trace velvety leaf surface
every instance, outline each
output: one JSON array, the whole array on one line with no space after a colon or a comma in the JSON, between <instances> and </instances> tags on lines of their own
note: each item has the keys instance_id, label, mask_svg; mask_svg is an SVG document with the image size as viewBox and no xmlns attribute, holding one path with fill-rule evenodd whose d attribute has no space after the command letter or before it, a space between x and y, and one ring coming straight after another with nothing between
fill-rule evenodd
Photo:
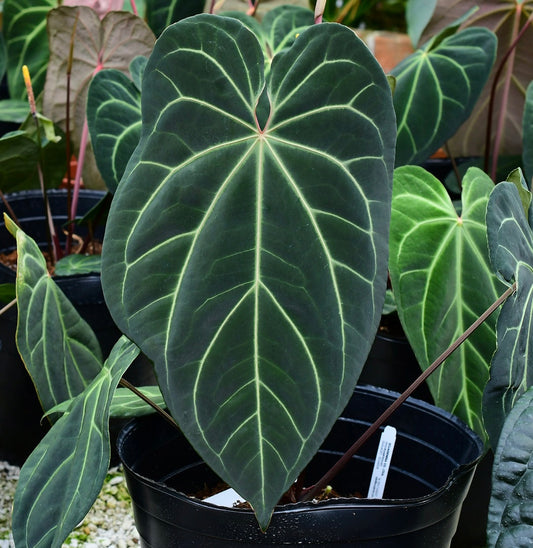
<instances>
[{"instance_id":1,"label":"velvety leaf surface","mask_svg":"<svg viewBox=\"0 0 533 548\"><path fill-rule=\"evenodd\" d=\"M57 5L56 0L4 0L3 5L3 21L2 28L6 42L7 56L7 73L8 83L11 99L26 99L26 90L22 74L22 67L25 63L29 69L32 80L32 84L36 97L43 89L45 80L49 54L46 26L46 18L49 11Z\"/></svg>"},{"instance_id":2,"label":"velvety leaf surface","mask_svg":"<svg viewBox=\"0 0 533 548\"><path fill-rule=\"evenodd\" d=\"M72 254L62 258L56 263L54 272L56 276L67 276L94 273L99 273L101 269L101 255L86 255Z\"/></svg>"},{"instance_id":3,"label":"velvety leaf surface","mask_svg":"<svg viewBox=\"0 0 533 548\"><path fill-rule=\"evenodd\" d=\"M426 30L425 37L442 28L475 6L479 8L475 13L463 26L474 27L486 27L497 34L498 44L495 66L496 68L512 43L518 31L526 22L533 9L533 0L485 0L481 2L477 0L438 0L434 18ZM531 62L531 52L533 48L533 27L531 23L518 44L515 54L508 61L499 81L495 105L492 141L496 130L498 115L503 114L505 119L500 155L520 155L522 151L522 119L526 89L533 77L533 66ZM454 138L449 142L452 153L456 156L468 156L484 154L489 95L494 76L493 71L472 114ZM505 74L507 70L512 70L507 103L502 106L502 98L504 91Z\"/></svg>"},{"instance_id":4,"label":"velvety leaf surface","mask_svg":"<svg viewBox=\"0 0 533 548\"><path fill-rule=\"evenodd\" d=\"M253 33L235 19L203 15L174 24L159 39L145 71L142 95L143 126L141 139L115 195L105 236L102 280L106 298L116 322L154 362L161 390L173 416L207 463L253 505L262 528L267 526L273 507L317 449L350 396L376 331L385 296L388 229L395 128L390 91L386 78L365 45L348 29L339 25L315 25L300 35L288 51L274 59L265 87L263 50Z\"/></svg>"},{"instance_id":5,"label":"velvety leaf surface","mask_svg":"<svg viewBox=\"0 0 533 548\"><path fill-rule=\"evenodd\" d=\"M394 104L397 117L398 131L396 165L417 164L425 160L451 137L470 114L487 80L495 58L496 44L495 36L488 30L479 28L465 30L447 37L436 45L427 44L407 58L390 72L396 79L396 86L394 94Z\"/></svg>"},{"instance_id":6,"label":"velvety leaf surface","mask_svg":"<svg viewBox=\"0 0 533 548\"><path fill-rule=\"evenodd\" d=\"M419 363L424 370L458 337L472 324L505 289L493 273L488 257L485 216L489 195L494 186L489 177L477 168L470 168L463 179L462 212L458 214L443 185L434 177L420 167L406 166L395 170L393 192L389 269L399 317ZM496 344L495 327L497 317L493 314L428 380L429 387L437 405L457 415L481 435L485 435L482 418L482 392L488 377L488 367Z\"/></svg>"},{"instance_id":7,"label":"velvety leaf surface","mask_svg":"<svg viewBox=\"0 0 533 548\"><path fill-rule=\"evenodd\" d=\"M515 403L528 388L533 385L533 354L530 343L533 313L533 241L531 227L524 210L524 202L520 194L528 191L524 186L510 182L502 182L497 185L491 196L487 212L488 239L492 264L502 278L510 284L516 280L517 286L516 293L508 298L501 311L497 326L498 347L491 364L491 376L484 393L484 416L491 443L495 447L505 420Z\"/></svg>"},{"instance_id":8,"label":"velvety leaf surface","mask_svg":"<svg viewBox=\"0 0 533 548\"><path fill-rule=\"evenodd\" d=\"M17 272L17 300L19 313L17 329L17 346L26 367L36 387L43 409L47 411L62 401L72 398L84 390L101 369L103 360L99 344L94 333L48 274L45 259L35 242L6 217L6 225L12 234L16 235L18 255Z\"/></svg>"},{"instance_id":9,"label":"velvety leaf surface","mask_svg":"<svg viewBox=\"0 0 533 548\"><path fill-rule=\"evenodd\" d=\"M491 500L489 508L487 532L488 546L503 548L527 548L533 544L533 392L530 388L518 400L505 421L495 455L493 468Z\"/></svg>"},{"instance_id":10,"label":"velvety leaf surface","mask_svg":"<svg viewBox=\"0 0 533 548\"><path fill-rule=\"evenodd\" d=\"M89 386L73 400L71 407L53 426L27 460L22 468L15 496L12 520L14 540L18 548L60 548L66 538L85 516L99 494L109 467L110 452L109 415L113 394L122 375L138 354L140 350L123 336L113 348L109 357L101 371Z\"/></svg>"},{"instance_id":11,"label":"velvety leaf surface","mask_svg":"<svg viewBox=\"0 0 533 548\"><path fill-rule=\"evenodd\" d=\"M43 100L43 113L65 130L67 85L67 72L68 56L64 53L69 51L72 36L75 29L73 57L70 84L71 119L70 124L76 152L80 143L83 127L86 117L86 106L89 83L96 72L104 68L115 69L128 75L130 62L138 55L148 56L152 49L155 37L144 21L130 13L122 12L110 12L101 21L94 11L86 7L70 7L65 6L52 10L48 19L48 31L50 39L50 58ZM87 165L84 171L84 183L91 188L103 186L91 152L86 158Z\"/></svg>"},{"instance_id":12,"label":"velvety leaf surface","mask_svg":"<svg viewBox=\"0 0 533 548\"><path fill-rule=\"evenodd\" d=\"M99 170L109 190L114 192L123 174L128 161L139 141L141 130L141 96L140 89L125 75L117 70L107 69L96 74L90 85L87 101L87 120L93 148Z\"/></svg>"},{"instance_id":13,"label":"velvety leaf surface","mask_svg":"<svg viewBox=\"0 0 533 548\"><path fill-rule=\"evenodd\" d=\"M407 3L405 16L406 20L408 33L412 43L416 47L425 28L431 19L437 3L437 0L409 0Z\"/></svg>"}]
</instances>

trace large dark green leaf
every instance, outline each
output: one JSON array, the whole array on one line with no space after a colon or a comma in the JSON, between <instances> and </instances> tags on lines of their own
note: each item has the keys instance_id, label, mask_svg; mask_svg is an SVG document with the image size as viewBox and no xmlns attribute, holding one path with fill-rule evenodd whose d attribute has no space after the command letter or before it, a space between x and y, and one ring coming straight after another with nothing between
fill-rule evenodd
<instances>
[{"instance_id":1,"label":"large dark green leaf","mask_svg":"<svg viewBox=\"0 0 533 548\"><path fill-rule=\"evenodd\" d=\"M62 401L72 398L84 390L101 369L103 360L99 344L93 332L49 275L44 257L35 242L6 217L6 225L12 234L16 236L18 253L17 274L17 303L19 312L17 330L17 346L28 371L36 387L43 409L47 411Z\"/></svg>"},{"instance_id":2,"label":"large dark green leaf","mask_svg":"<svg viewBox=\"0 0 533 548\"><path fill-rule=\"evenodd\" d=\"M485 216L489 195L494 186L489 177L477 168L470 168L463 179L462 212L458 214L443 185L434 177L420 167L406 166L395 170L393 193L389 268L399 316L418 361L424 371L505 289L493 273L488 257ZM487 380L490 360L496 345L495 325L497 317L493 316L466 341L427 382L437 405L455 413L481 435L485 436L482 418L482 391Z\"/></svg>"},{"instance_id":3,"label":"large dark green leaf","mask_svg":"<svg viewBox=\"0 0 533 548\"><path fill-rule=\"evenodd\" d=\"M60 548L68 535L84 517L99 494L109 467L110 451L109 426L109 413L114 392L122 375L138 354L140 350L123 336L114 347L102 370L90 385L74 399L70 408L54 425L27 460L21 470L14 501L12 522L14 538L17 548Z\"/></svg>"},{"instance_id":4,"label":"large dark green leaf","mask_svg":"<svg viewBox=\"0 0 533 548\"><path fill-rule=\"evenodd\" d=\"M22 67L25 63L29 68L32 79L32 83L36 97L43 90L49 56L48 41L46 27L46 17L49 11L57 5L56 0L5 0L3 4L3 32L6 40L7 56L7 74L10 96L14 99L26 99L26 90L22 74Z\"/></svg>"},{"instance_id":5,"label":"large dark green leaf","mask_svg":"<svg viewBox=\"0 0 533 548\"><path fill-rule=\"evenodd\" d=\"M87 101L87 121L98 168L109 190L114 192L124 172L127 163L138 143L141 131L141 96L140 91L134 83L125 75L119 71L112 69L105 69L96 74L90 85Z\"/></svg>"},{"instance_id":6,"label":"large dark green leaf","mask_svg":"<svg viewBox=\"0 0 533 548\"><path fill-rule=\"evenodd\" d=\"M531 336L533 312L533 237L530 220L526 217L526 209L531 216L531 197L524 182L502 182L497 185L491 195L487 212L487 222L490 256L494 267L502 278L509 284L516 281L517 285L516 293L509 298L503 306L497 323L497 350L492 360L490 379L484 393L484 414L486 426L492 446L495 447L505 420L515 403L526 390L533 385L533 349L531 343Z\"/></svg>"},{"instance_id":7,"label":"large dark green leaf","mask_svg":"<svg viewBox=\"0 0 533 548\"><path fill-rule=\"evenodd\" d=\"M427 44L394 68L392 72L396 79L396 86L394 96L394 104L397 116L398 133L396 165L417 164L425 160L453 135L470 114L486 82L495 59L496 39L493 33L483 28L471 28Z\"/></svg>"},{"instance_id":8,"label":"large dark green leaf","mask_svg":"<svg viewBox=\"0 0 533 548\"><path fill-rule=\"evenodd\" d=\"M206 2L205 0L145 0L145 10L146 20L156 36L160 35L166 27L173 23L190 16L202 13Z\"/></svg>"},{"instance_id":9,"label":"large dark green leaf","mask_svg":"<svg viewBox=\"0 0 533 548\"><path fill-rule=\"evenodd\" d=\"M504 424L496 452L493 466L492 489L487 528L488 547L528 548L533 545L533 528L531 518L533 514L533 389L529 389L520 398L509 414Z\"/></svg>"},{"instance_id":10,"label":"large dark green leaf","mask_svg":"<svg viewBox=\"0 0 533 548\"><path fill-rule=\"evenodd\" d=\"M267 526L272 508L318 448L350 396L373 339L383 305L386 283L387 246L395 127L390 90L385 76L366 46L347 27L331 24L315 25L300 35L288 51L274 59L265 85L264 54L254 34L235 19L201 15L171 26L159 39L145 71L142 94L143 127L141 139L114 198L105 236L102 279L107 302L117 323L155 363L160 387L171 412L205 461L253 505L262 528Z\"/></svg>"}]
</instances>

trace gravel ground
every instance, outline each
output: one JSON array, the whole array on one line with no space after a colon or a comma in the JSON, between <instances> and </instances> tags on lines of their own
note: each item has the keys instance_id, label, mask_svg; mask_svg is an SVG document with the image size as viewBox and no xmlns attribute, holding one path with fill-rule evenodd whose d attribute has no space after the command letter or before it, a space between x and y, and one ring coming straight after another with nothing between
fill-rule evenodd
<instances>
[{"instance_id":1,"label":"gravel ground","mask_svg":"<svg viewBox=\"0 0 533 548\"><path fill-rule=\"evenodd\" d=\"M115 548L123 548L139 546L139 536L135 528L129 494L120 467L110 469L103 488L95 504L83 521L68 538L63 546L70 547L98 548L102 547ZM19 473L19 469L4 462L0 462L0 548L14 548L10 530L13 497Z\"/></svg>"}]
</instances>

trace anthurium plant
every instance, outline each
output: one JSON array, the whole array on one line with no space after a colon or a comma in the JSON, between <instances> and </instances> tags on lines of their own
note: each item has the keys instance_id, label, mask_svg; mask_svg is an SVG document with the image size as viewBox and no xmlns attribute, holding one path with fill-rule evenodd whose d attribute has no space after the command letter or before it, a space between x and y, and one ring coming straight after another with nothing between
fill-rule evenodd
<instances>
[{"instance_id":1,"label":"anthurium plant","mask_svg":"<svg viewBox=\"0 0 533 548\"><path fill-rule=\"evenodd\" d=\"M105 426L119 377L134 356L133 342L154 362L161 392L172 417L207 463L252 505L261 528L267 528L273 508L312 458L349 399L370 349L383 307L387 278L388 241L396 126L389 81L365 45L345 26L323 23L290 34L272 53L258 34L236 18L200 14L169 26L160 36L144 70L141 97L142 122L140 139L115 193L106 229L102 268L103 291L116 323L133 343L123 339L86 387L63 391L59 399L70 400L67 409L23 467L14 504L13 523L16 546L58 546L91 506L103 477L109 443ZM50 329L62 328L68 357L47 369L59 386L72 386L60 380L96 362L89 343L74 326L60 322L63 297L43 299L42 291L51 289L42 270L37 275L38 251L21 230L10 225L25 259L20 262L16 288L31 304L42 303L42 321L20 322L19 334L27 343L26 359L43 363L36 350L47 351L38 341L51 340Z\"/></svg>"}]
</instances>

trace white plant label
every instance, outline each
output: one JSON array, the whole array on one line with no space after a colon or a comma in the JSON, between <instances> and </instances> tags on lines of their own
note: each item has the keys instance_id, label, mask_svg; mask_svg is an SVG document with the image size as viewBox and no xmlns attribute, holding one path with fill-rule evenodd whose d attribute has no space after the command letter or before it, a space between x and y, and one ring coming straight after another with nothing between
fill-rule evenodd
<instances>
[{"instance_id":1,"label":"white plant label","mask_svg":"<svg viewBox=\"0 0 533 548\"><path fill-rule=\"evenodd\" d=\"M374 466L367 498L376 499L381 499L383 495L396 439L396 428L387 425L381 435Z\"/></svg>"},{"instance_id":2,"label":"white plant label","mask_svg":"<svg viewBox=\"0 0 533 548\"><path fill-rule=\"evenodd\" d=\"M236 504L243 501L242 497L240 497L236 491L230 488L204 499L204 502L208 502L219 506L231 508Z\"/></svg>"}]
</instances>

